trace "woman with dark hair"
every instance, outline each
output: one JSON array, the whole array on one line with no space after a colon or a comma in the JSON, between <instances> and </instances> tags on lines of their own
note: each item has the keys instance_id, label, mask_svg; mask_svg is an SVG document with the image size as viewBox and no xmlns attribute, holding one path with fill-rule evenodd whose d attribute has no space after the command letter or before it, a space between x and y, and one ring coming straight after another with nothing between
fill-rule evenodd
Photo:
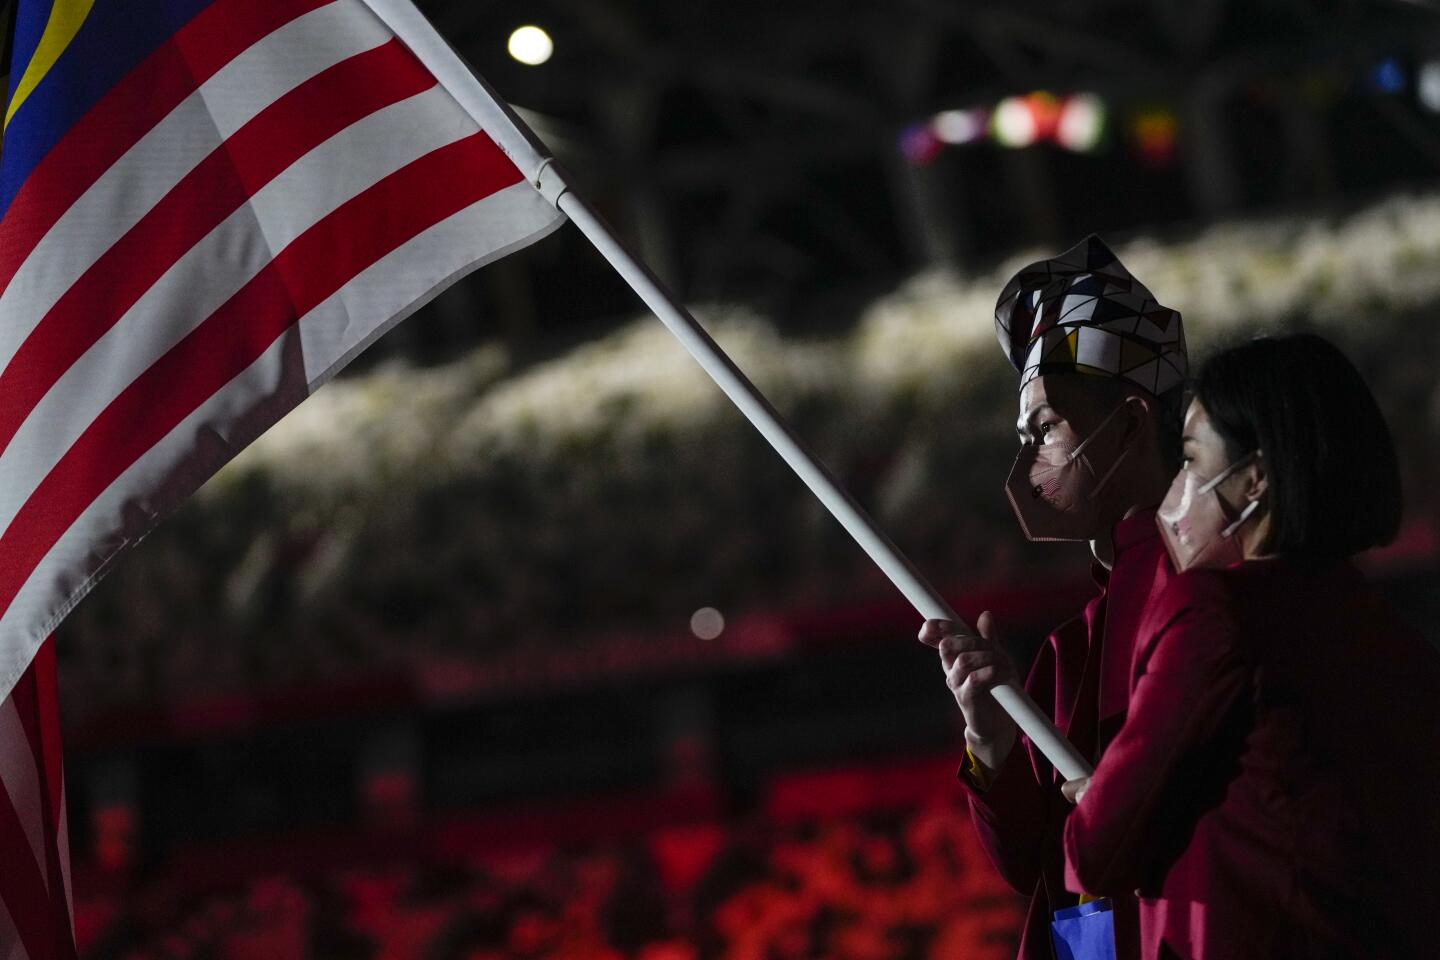
<instances>
[{"instance_id":1,"label":"woman with dark hair","mask_svg":"<svg viewBox=\"0 0 1440 960\"><path fill-rule=\"evenodd\" d=\"M1440 956L1440 939L1430 915L1440 899L1440 654L1370 591L1349 558L1395 537L1401 514L1400 476L1389 431L1363 378L1334 346L1313 334L1255 340L1217 355L1200 372L1184 424L1184 464L1156 518L1178 573L1154 601L1139 632L1130 671L1130 714L1090 778L1066 784L1065 794L1078 802L1065 827L1067 884L1079 893L1139 895L1142 955L1147 958L1363 958Z\"/></svg>"}]
</instances>

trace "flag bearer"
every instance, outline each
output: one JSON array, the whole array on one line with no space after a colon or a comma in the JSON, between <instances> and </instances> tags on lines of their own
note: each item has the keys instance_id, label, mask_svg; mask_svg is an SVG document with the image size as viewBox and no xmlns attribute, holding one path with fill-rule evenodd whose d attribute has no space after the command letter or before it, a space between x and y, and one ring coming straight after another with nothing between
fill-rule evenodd
<instances>
[{"instance_id":1,"label":"flag bearer","mask_svg":"<svg viewBox=\"0 0 1440 960\"><path fill-rule=\"evenodd\" d=\"M1100 591L1081 614L1050 633L1030 669L1024 686L1081 752L1095 760L1125 720L1133 638L1148 601L1173 575L1155 524L1155 512L1177 468L1182 393L1187 363L1181 316L1158 302L1098 237L1091 236L1063 254L1025 267L1003 288L995 312L996 333L1009 360L1020 372L1017 427L1021 448L1004 487L1024 536L1032 540L1089 540L1094 557L1092 575ZM946 621L927 621L919 639L938 648L948 684L964 716L967 753L960 774L980 837L1000 873L1031 902L1019 951L1023 960L1052 957L1050 922L1054 911L1075 905L1078 897L1066 891L1062 845L1064 821L1071 808L1059 791L1061 778L985 691L1017 676L988 612L977 623L980 637L953 636ZM1135 899L1124 895L1114 907L1117 958L1138 956Z\"/></svg>"}]
</instances>

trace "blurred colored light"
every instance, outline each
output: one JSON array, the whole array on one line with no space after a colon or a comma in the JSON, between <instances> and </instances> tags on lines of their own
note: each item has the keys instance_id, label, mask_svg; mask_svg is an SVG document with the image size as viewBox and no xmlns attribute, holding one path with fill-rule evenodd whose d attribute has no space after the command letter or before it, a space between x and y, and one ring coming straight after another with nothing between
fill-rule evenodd
<instances>
[{"instance_id":1,"label":"blurred colored light","mask_svg":"<svg viewBox=\"0 0 1440 960\"><path fill-rule=\"evenodd\" d=\"M1178 132L1178 124L1174 115L1166 109L1152 109L1137 113L1132 122L1131 131L1143 162L1151 166L1166 166L1173 162Z\"/></svg>"},{"instance_id":2,"label":"blurred colored light","mask_svg":"<svg viewBox=\"0 0 1440 960\"><path fill-rule=\"evenodd\" d=\"M1061 108L1055 135L1057 142L1066 149L1076 152L1086 153L1094 151L1099 145L1103 136L1107 111L1103 100L1092 94L1078 94L1067 99Z\"/></svg>"},{"instance_id":3,"label":"blurred colored light","mask_svg":"<svg viewBox=\"0 0 1440 960\"><path fill-rule=\"evenodd\" d=\"M992 119L992 129L995 139L1004 146L1012 148L1020 148L1033 144L1038 137L1038 126L1030 105L1023 97L1010 97L1003 100L996 106Z\"/></svg>"},{"instance_id":4,"label":"blurred colored light","mask_svg":"<svg viewBox=\"0 0 1440 960\"><path fill-rule=\"evenodd\" d=\"M972 142L983 137L986 132L985 126L986 118L983 109L957 109L944 111L935 115L930 124L931 132L940 141L949 144L963 144Z\"/></svg>"},{"instance_id":5,"label":"blurred colored light","mask_svg":"<svg viewBox=\"0 0 1440 960\"><path fill-rule=\"evenodd\" d=\"M531 25L526 25L518 28L511 33L507 45L508 52L514 59L526 65L537 66L549 60L553 53L554 45L549 35L541 28Z\"/></svg>"},{"instance_id":6,"label":"blurred colored light","mask_svg":"<svg viewBox=\"0 0 1440 960\"><path fill-rule=\"evenodd\" d=\"M1055 139L1061 115L1062 102L1052 94L1045 91L1035 91L1024 97L1024 101L1029 110L1035 126L1035 140Z\"/></svg>"},{"instance_id":7,"label":"blurred colored light","mask_svg":"<svg viewBox=\"0 0 1440 960\"><path fill-rule=\"evenodd\" d=\"M1432 112L1440 113L1440 61L1431 61L1422 65L1418 70L1416 80L1417 98L1421 106Z\"/></svg>"},{"instance_id":8,"label":"blurred colored light","mask_svg":"<svg viewBox=\"0 0 1440 960\"><path fill-rule=\"evenodd\" d=\"M1371 85L1379 92L1390 94L1400 93L1404 90L1406 79L1404 70L1399 61L1394 58L1388 58L1373 67L1370 76Z\"/></svg>"},{"instance_id":9,"label":"blurred colored light","mask_svg":"<svg viewBox=\"0 0 1440 960\"><path fill-rule=\"evenodd\" d=\"M704 607L694 612L690 620L690 628L693 635L702 640L713 640L720 636L725 627L725 622L721 613L713 607Z\"/></svg>"},{"instance_id":10,"label":"blurred colored light","mask_svg":"<svg viewBox=\"0 0 1440 960\"><path fill-rule=\"evenodd\" d=\"M900 150L910 164L919 166L928 165L943 148L943 144L936 136L927 122L908 126L900 135Z\"/></svg>"},{"instance_id":11,"label":"blurred colored light","mask_svg":"<svg viewBox=\"0 0 1440 960\"><path fill-rule=\"evenodd\" d=\"M92 813L95 836L93 841L95 860L105 869L114 871L124 869L130 862L134 850L135 818L132 810L124 806L103 806Z\"/></svg>"}]
</instances>

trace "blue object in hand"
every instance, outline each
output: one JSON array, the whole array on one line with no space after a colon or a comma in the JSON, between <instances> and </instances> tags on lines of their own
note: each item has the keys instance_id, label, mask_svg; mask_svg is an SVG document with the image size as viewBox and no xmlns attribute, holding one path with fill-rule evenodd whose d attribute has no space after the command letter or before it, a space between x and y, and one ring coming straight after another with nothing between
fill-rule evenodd
<instances>
[{"instance_id":1,"label":"blue object in hand","mask_svg":"<svg viewBox=\"0 0 1440 960\"><path fill-rule=\"evenodd\" d=\"M1100 899L1055 912L1052 924L1052 936L1058 960L1115 960L1113 916L1113 902L1109 899Z\"/></svg>"}]
</instances>

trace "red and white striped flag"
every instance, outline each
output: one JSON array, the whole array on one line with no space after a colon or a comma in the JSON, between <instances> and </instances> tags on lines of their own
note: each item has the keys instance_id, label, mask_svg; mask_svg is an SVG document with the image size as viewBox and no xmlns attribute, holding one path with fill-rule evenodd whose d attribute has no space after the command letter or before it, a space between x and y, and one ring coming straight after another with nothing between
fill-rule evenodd
<instances>
[{"instance_id":1,"label":"red and white striped flag","mask_svg":"<svg viewBox=\"0 0 1440 960\"><path fill-rule=\"evenodd\" d=\"M0 159L0 699L0 958L69 954L66 864L52 655L35 656L55 626L124 551L222 465L381 334L461 275L545 235L564 219L533 185L544 160L406 0L17 0L10 47L10 87Z\"/></svg>"}]
</instances>

